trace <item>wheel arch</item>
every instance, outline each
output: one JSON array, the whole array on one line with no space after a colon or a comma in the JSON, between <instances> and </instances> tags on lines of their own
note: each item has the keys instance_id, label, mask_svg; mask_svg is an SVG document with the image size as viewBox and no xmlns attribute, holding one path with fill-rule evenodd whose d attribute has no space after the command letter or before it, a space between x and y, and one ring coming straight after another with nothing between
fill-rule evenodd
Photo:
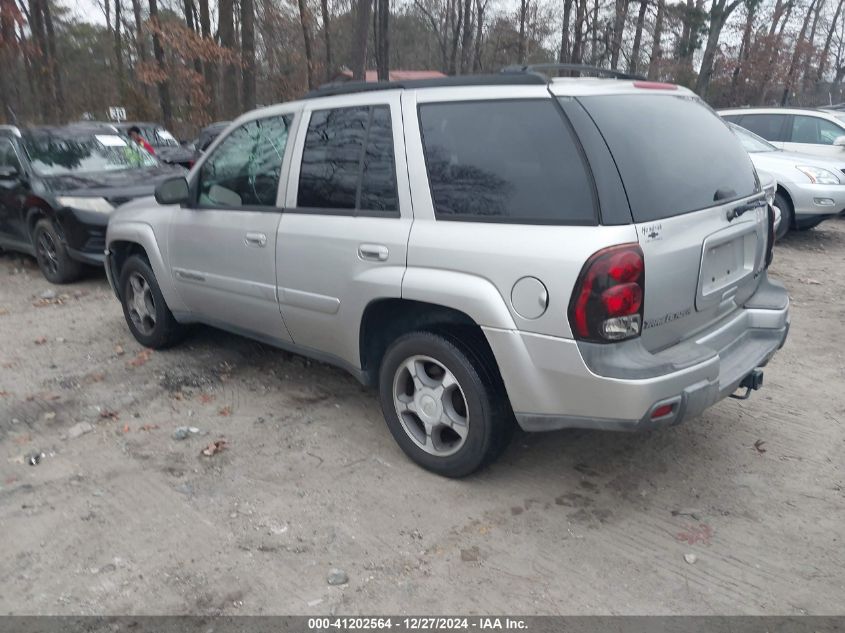
<instances>
[{"instance_id":1,"label":"wheel arch","mask_svg":"<svg viewBox=\"0 0 845 633\"><path fill-rule=\"evenodd\" d=\"M137 254L145 256L155 274L157 282L168 307L173 313L186 312L187 310L173 283L169 268L162 253L152 227L148 224L136 222L122 222L115 224L110 224L107 234L107 247L109 254L109 263L116 285L118 285L123 264L131 256Z\"/></svg>"},{"instance_id":2,"label":"wheel arch","mask_svg":"<svg viewBox=\"0 0 845 633\"><path fill-rule=\"evenodd\" d=\"M416 331L428 331L446 336L454 343L478 356L495 375L491 377L501 382L501 377L495 357L481 326L468 314L460 310L439 304L403 298L384 298L371 301L364 310L359 331L361 374L364 384L377 385L382 358L393 341L405 334Z\"/></svg>"},{"instance_id":3,"label":"wheel arch","mask_svg":"<svg viewBox=\"0 0 845 633\"><path fill-rule=\"evenodd\" d=\"M776 193L778 193L785 197L790 206L791 216L792 214L791 223L788 229L794 229L796 224L796 218L794 201L793 197L787 188L783 186L779 181L777 184Z\"/></svg>"}]
</instances>

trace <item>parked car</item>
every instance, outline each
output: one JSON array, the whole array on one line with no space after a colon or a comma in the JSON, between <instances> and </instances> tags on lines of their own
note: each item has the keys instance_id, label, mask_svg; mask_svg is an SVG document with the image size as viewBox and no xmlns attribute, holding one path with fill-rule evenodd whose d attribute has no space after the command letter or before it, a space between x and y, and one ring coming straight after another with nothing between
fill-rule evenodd
<instances>
[{"instance_id":1,"label":"parked car","mask_svg":"<svg viewBox=\"0 0 845 633\"><path fill-rule=\"evenodd\" d=\"M66 283L78 278L85 264L103 266L106 228L109 215L116 206L139 196L150 196L159 182L185 172L180 168L166 166L109 127L95 124L75 124L70 126L21 128L0 125L0 247L34 255L44 276L53 283Z\"/></svg>"},{"instance_id":2,"label":"parked car","mask_svg":"<svg viewBox=\"0 0 845 633\"><path fill-rule=\"evenodd\" d=\"M213 123L203 128L200 132L197 138L192 144L195 154L195 159L198 159L201 154L206 151L213 142L228 126L232 122L228 121L222 121Z\"/></svg>"},{"instance_id":3,"label":"parked car","mask_svg":"<svg viewBox=\"0 0 845 633\"><path fill-rule=\"evenodd\" d=\"M751 131L781 149L828 158L836 158L845 160L845 112L840 111L810 108L739 108L718 110L719 114L725 119Z\"/></svg>"},{"instance_id":4,"label":"parked car","mask_svg":"<svg viewBox=\"0 0 845 633\"><path fill-rule=\"evenodd\" d=\"M758 170L764 170L776 178L778 185L774 203L782 212L782 221L777 234L778 239L792 229L805 230L816 226L823 221L845 212L845 159L822 158L780 150L757 135L735 124L729 123Z\"/></svg>"},{"instance_id":5,"label":"parked car","mask_svg":"<svg viewBox=\"0 0 845 633\"><path fill-rule=\"evenodd\" d=\"M183 145L167 130L159 124L147 122L123 122L112 124L120 133L128 136L130 128L138 127L142 136L153 148L158 159L166 164L178 165L187 169L193 166L195 155L193 150Z\"/></svg>"},{"instance_id":6,"label":"parked car","mask_svg":"<svg viewBox=\"0 0 845 633\"><path fill-rule=\"evenodd\" d=\"M155 198L125 205L110 219L106 270L133 336L143 345L159 349L176 343L189 323L206 323L343 367L378 392L387 426L400 446L418 464L442 475L462 477L494 459L507 443L515 421L528 432L575 427L612 430L652 429L677 424L742 388L746 395L761 385L762 369L784 342L790 324L787 291L766 275L773 244L773 218L750 158L729 128L693 92L674 85L607 79L547 78L532 71L499 75L339 87L241 116L190 173L159 185Z\"/></svg>"}]
</instances>

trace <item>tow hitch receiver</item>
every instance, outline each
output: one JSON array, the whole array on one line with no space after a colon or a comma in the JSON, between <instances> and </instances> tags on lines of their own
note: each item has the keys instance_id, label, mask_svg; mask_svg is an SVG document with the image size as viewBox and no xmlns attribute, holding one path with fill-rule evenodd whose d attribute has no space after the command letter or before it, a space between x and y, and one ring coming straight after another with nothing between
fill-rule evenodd
<instances>
[{"instance_id":1,"label":"tow hitch receiver","mask_svg":"<svg viewBox=\"0 0 845 633\"><path fill-rule=\"evenodd\" d=\"M730 396L732 398L744 400L749 398L752 390L758 390L763 384L763 369L756 368L744 378L737 388L746 390L744 394L739 395L735 393Z\"/></svg>"}]
</instances>

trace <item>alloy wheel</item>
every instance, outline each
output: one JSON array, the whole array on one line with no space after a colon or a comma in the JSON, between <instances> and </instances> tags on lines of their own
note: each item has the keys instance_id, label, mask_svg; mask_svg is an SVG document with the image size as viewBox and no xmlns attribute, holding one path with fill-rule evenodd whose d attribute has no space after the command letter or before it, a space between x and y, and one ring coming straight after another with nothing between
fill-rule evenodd
<instances>
[{"instance_id":1,"label":"alloy wheel","mask_svg":"<svg viewBox=\"0 0 845 633\"><path fill-rule=\"evenodd\" d=\"M138 272L133 272L129 277L126 302L130 318L133 324L142 335L150 336L155 328L156 322L156 308L150 285L144 277Z\"/></svg>"}]
</instances>

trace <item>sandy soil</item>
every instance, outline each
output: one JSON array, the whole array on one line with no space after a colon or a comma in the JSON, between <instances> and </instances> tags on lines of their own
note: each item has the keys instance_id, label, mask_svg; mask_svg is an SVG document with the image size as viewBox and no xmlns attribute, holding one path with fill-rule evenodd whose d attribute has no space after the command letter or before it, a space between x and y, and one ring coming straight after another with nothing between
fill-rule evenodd
<instances>
[{"instance_id":1,"label":"sandy soil","mask_svg":"<svg viewBox=\"0 0 845 633\"><path fill-rule=\"evenodd\" d=\"M560 614L836 614L845 611L845 427L845 222L830 222L813 231L789 236L777 250L773 270L793 296L793 328L787 345L766 370L765 388L748 401L726 400L682 427L651 434L626 435L576 431L519 436L495 467L463 481L443 480L409 463L389 436L374 396L341 371L218 331L201 329L173 351L148 353L133 341L102 274L60 289L45 282L29 258L0 256L0 536L0 613L102 614L473 613ZM330 586L326 576L333 567L348 573L348 585ZM209 458L200 449L220 438L229 441L226 450ZM172 439L174 428L185 425L200 429L185 440ZM36 466L26 463L32 453L45 455ZM40 299L51 288L59 293L55 299Z\"/></svg>"}]
</instances>

